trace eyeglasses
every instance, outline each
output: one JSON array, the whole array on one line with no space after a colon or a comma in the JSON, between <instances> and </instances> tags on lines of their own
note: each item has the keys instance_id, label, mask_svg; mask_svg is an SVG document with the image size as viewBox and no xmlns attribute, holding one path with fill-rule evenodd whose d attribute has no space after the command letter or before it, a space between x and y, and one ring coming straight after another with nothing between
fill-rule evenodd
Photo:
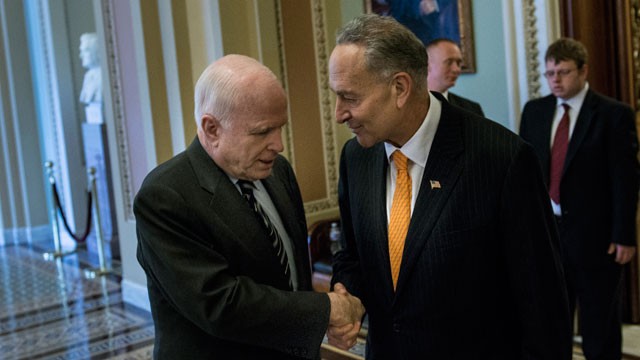
<instances>
[{"instance_id":1,"label":"eyeglasses","mask_svg":"<svg viewBox=\"0 0 640 360\"><path fill-rule=\"evenodd\" d=\"M575 69L560 69L556 71L550 70L543 73L543 75L547 78L552 78L556 75L561 78L562 78L568 75L572 72L577 69L573 68Z\"/></svg>"}]
</instances>

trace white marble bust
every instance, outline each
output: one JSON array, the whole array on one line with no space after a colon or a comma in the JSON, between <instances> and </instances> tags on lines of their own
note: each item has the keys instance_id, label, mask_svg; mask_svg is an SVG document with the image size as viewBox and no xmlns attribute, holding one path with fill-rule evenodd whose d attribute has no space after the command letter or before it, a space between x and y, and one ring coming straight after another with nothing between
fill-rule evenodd
<instances>
[{"instance_id":1,"label":"white marble bust","mask_svg":"<svg viewBox=\"0 0 640 360\"><path fill-rule=\"evenodd\" d=\"M98 48L98 41L96 33L85 33L80 36L79 56L82 62L82 66L87 69L84 78L79 100L86 105L93 103L102 103L102 86L100 60Z\"/></svg>"}]
</instances>

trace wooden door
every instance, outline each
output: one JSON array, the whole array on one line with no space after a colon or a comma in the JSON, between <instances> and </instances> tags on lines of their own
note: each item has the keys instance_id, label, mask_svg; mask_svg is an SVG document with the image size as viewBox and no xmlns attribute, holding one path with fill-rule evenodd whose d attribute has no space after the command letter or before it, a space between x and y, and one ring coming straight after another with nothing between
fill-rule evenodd
<instances>
[{"instance_id":1,"label":"wooden door","mask_svg":"<svg viewBox=\"0 0 640 360\"><path fill-rule=\"evenodd\" d=\"M581 0L560 0L560 16L562 36L573 38L582 42L587 48L589 55L589 72L588 79L590 87L594 90L628 104L636 111L636 125L640 129L639 113L640 105L640 62L637 55L640 51L640 0L592 0L588 2ZM623 318L625 322L640 323L640 285L638 256L636 256L630 265L625 267L623 282ZM640 229L640 216L636 216L637 229Z\"/></svg>"}]
</instances>

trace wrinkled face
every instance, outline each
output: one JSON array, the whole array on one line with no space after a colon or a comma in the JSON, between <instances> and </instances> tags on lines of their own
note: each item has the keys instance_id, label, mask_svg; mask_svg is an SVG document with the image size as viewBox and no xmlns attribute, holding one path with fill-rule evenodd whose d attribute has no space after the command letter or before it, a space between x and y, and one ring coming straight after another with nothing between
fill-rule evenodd
<instances>
[{"instance_id":1,"label":"wrinkled face","mask_svg":"<svg viewBox=\"0 0 640 360\"><path fill-rule=\"evenodd\" d=\"M397 123L396 106L394 99L394 89L390 81L380 81L365 69L364 56L364 47L350 44L336 46L331 55L329 63L329 85L336 95L336 105L335 110L337 123L346 123L351 130L356 136L359 143L365 147L370 147L379 142L394 138Z\"/></svg>"},{"instance_id":2,"label":"wrinkled face","mask_svg":"<svg viewBox=\"0 0 640 360\"><path fill-rule=\"evenodd\" d=\"M237 178L254 181L268 177L271 173L276 157L283 149L281 134L282 127L287 124L287 107L286 98L281 88L275 88L270 92L262 92L253 101L243 102L240 109L234 112L231 119L217 128L215 138L212 143L207 145L214 147L210 153L216 164L229 174ZM209 119L205 117L205 121L217 121Z\"/></svg>"},{"instance_id":3,"label":"wrinkled face","mask_svg":"<svg viewBox=\"0 0 640 360\"><path fill-rule=\"evenodd\" d=\"M434 90L440 92L444 92L454 86L461 72L462 60L461 52L457 45L445 41L437 44L429 48L428 53L429 60L428 79L427 83L430 90Z\"/></svg>"},{"instance_id":4,"label":"wrinkled face","mask_svg":"<svg viewBox=\"0 0 640 360\"><path fill-rule=\"evenodd\" d=\"M563 99L568 99L574 96L584 88L588 71L588 67L586 64L579 70L574 60L565 61L561 61L556 64L555 60L552 59L546 62L546 70L544 74L547 79L550 90L557 97Z\"/></svg>"}]
</instances>

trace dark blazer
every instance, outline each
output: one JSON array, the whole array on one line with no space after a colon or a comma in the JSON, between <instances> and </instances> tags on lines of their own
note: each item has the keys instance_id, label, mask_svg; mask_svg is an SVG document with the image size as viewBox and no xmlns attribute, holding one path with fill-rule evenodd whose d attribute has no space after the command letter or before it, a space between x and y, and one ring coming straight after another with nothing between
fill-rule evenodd
<instances>
[{"instance_id":1,"label":"dark blazer","mask_svg":"<svg viewBox=\"0 0 640 360\"><path fill-rule=\"evenodd\" d=\"M288 284L272 246L258 219L224 172L213 162L196 138L187 150L154 169L145 179L134 203L138 237L138 260L146 272L151 309L155 324L155 340L154 359L286 359L317 357L328 324L330 305L327 295L308 291L287 291ZM301 290L311 290L310 268L306 240L307 228L300 194L292 168L283 157L278 157L271 175L263 181L280 215L295 250L296 267Z\"/></svg>"},{"instance_id":2,"label":"dark blazer","mask_svg":"<svg viewBox=\"0 0 640 360\"><path fill-rule=\"evenodd\" d=\"M637 155L638 145L633 112L629 106L589 90L586 95L570 140L560 186L562 213L562 246L568 261L577 264L592 266L613 263L614 255L607 255L607 249L610 243L635 246L635 221L639 179ZM520 136L532 144L541 163L545 185L549 183L551 128L557 101L555 96L550 95L525 104L520 127Z\"/></svg>"},{"instance_id":3,"label":"dark blazer","mask_svg":"<svg viewBox=\"0 0 640 360\"><path fill-rule=\"evenodd\" d=\"M343 149L340 166L339 199L343 228L344 250L336 255L333 282L342 282L351 292L361 297L369 316L367 359L571 359L571 337L566 292L557 250L557 238L547 194L533 149L514 134L497 124L451 105L442 100L442 114L428 159L408 232L396 291L394 293L389 266L386 206L386 175L388 164L382 142L370 148L363 148L353 139Z\"/></svg>"},{"instance_id":4,"label":"dark blazer","mask_svg":"<svg viewBox=\"0 0 640 360\"><path fill-rule=\"evenodd\" d=\"M467 110L472 112L477 115L484 117L484 113L479 103L457 95L449 91L448 95L448 99L449 103Z\"/></svg>"}]
</instances>

